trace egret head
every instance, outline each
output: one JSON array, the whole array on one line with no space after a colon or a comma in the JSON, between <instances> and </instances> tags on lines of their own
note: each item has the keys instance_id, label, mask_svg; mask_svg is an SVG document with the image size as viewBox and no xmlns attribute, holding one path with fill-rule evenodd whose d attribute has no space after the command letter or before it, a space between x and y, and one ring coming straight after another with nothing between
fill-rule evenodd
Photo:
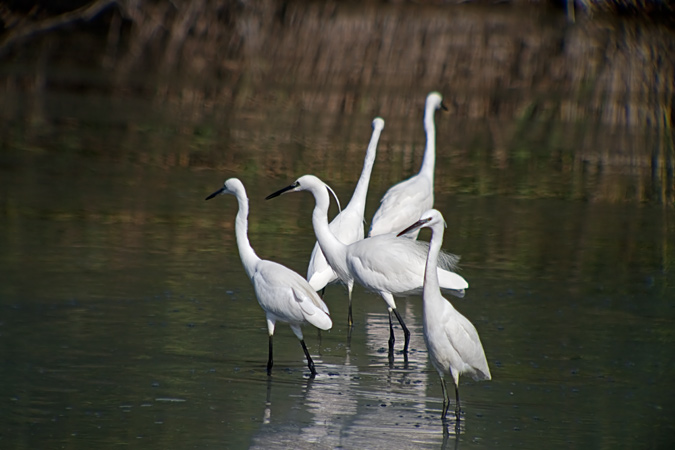
<instances>
[{"instance_id":1,"label":"egret head","mask_svg":"<svg viewBox=\"0 0 675 450\"><path fill-rule=\"evenodd\" d=\"M372 127L373 129L377 129L381 131L384 128L385 122L381 117L376 117L372 122Z\"/></svg>"},{"instance_id":2,"label":"egret head","mask_svg":"<svg viewBox=\"0 0 675 450\"><path fill-rule=\"evenodd\" d=\"M217 196L221 194L226 194L237 195L238 192L244 192L245 190L243 184L239 179L235 178L230 178L224 182L223 187L206 197L205 200L208 200Z\"/></svg>"},{"instance_id":3,"label":"egret head","mask_svg":"<svg viewBox=\"0 0 675 450\"><path fill-rule=\"evenodd\" d=\"M317 177L313 175L303 175L290 185L275 192L267 196L265 200L268 200L289 192L312 191L325 187L329 193L333 195L338 205L339 210L341 211L340 203L334 191L330 187Z\"/></svg>"},{"instance_id":4,"label":"egret head","mask_svg":"<svg viewBox=\"0 0 675 450\"><path fill-rule=\"evenodd\" d=\"M419 220L398 234L397 236L401 236L408 233L418 229L426 227L431 228L438 224L442 224L444 228L447 226L442 215L438 210L434 209L430 209L422 214Z\"/></svg>"},{"instance_id":5,"label":"egret head","mask_svg":"<svg viewBox=\"0 0 675 450\"><path fill-rule=\"evenodd\" d=\"M434 91L428 94L426 101L426 107L434 110L441 109L447 112L448 108L443 104L443 99L440 93Z\"/></svg>"}]
</instances>

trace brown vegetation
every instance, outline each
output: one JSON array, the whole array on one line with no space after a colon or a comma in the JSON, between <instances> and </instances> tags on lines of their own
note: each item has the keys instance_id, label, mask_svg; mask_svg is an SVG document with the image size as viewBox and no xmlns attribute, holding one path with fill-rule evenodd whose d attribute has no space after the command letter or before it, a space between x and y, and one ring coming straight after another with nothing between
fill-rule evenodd
<instances>
[{"instance_id":1,"label":"brown vegetation","mask_svg":"<svg viewBox=\"0 0 675 450\"><path fill-rule=\"evenodd\" d=\"M322 134L328 136L346 116L363 118L365 124L376 114L386 115L391 157L399 155L405 165L388 174L393 180L417 164L412 140L419 124L408 119L419 114L420 98L431 90L441 90L454 118L445 133L456 142L453 164L473 164L459 136L480 133L476 128L483 125L493 148L490 163L503 170L523 155L523 146L536 142L572 155L571 170L608 173L629 171L651 182L655 177L666 198L673 198L673 124L675 112L675 34L666 24L604 17L578 17L573 25L563 13L542 6L504 5L498 6L397 4L264 0L253 2L100 0L83 6L78 12L46 17L35 12L22 22L4 10L5 23L13 25L1 41L5 63L37 65L34 81L25 72L3 76L6 91L41 86L45 81L41 66L56 55L76 59L79 66L108 69L106 79L96 87L124 96L150 96L160 108L176 115L188 139L206 116L225 115L231 107L246 112L257 124L269 118L259 104L277 111L305 111L315 116ZM240 128L230 140L264 148L267 141L253 129ZM267 124L281 143L294 143L293 129ZM277 175L283 163L278 157L256 161L261 169ZM88 22L59 31L56 26L71 22L77 17ZM194 162L196 158L184 155L171 160ZM361 150L359 143L350 142L355 155ZM314 164L329 164L326 157Z\"/></svg>"}]
</instances>

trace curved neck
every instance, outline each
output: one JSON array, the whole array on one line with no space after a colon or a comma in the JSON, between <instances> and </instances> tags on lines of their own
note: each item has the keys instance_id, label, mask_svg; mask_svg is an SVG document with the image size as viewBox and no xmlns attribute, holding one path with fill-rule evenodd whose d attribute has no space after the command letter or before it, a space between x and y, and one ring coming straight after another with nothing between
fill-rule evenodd
<instances>
[{"instance_id":1,"label":"curved neck","mask_svg":"<svg viewBox=\"0 0 675 450\"><path fill-rule=\"evenodd\" d=\"M443 236L442 224L432 227L432 234L429 246L429 252L428 252L424 278L424 285L423 289L425 297L427 292L439 292L440 289L437 270L438 259L442 244Z\"/></svg>"},{"instance_id":2,"label":"curved neck","mask_svg":"<svg viewBox=\"0 0 675 450\"><path fill-rule=\"evenodd\" d=\"M419 174L423 174L430 178L433 182L434 177L435 159L435 145L436 135L434 118L435 112L435 108L431 107L427 107L425 111L424 122L424 127L426 135L426 145L423 160Z\"/></svg>"},{"instance_id":3,"label":"curved neck","mask_svg":"<svg viewBox=\"0 0 675 450\"><path fill-rule=\"evenodd\" d=\"M365 210L366 200L370 179L376 155L377 146L381 132L381 128L375 128L371 137L367 150L362 171L352 196L346 208L345 209L352 208L357 209L363 215Z\"/></svg>"},{"instance_id":4,"label":"curved neck","mask_svg":"<svg viewBox=\"0 0 675 450\"><path fill-rule=\"evenodd\" d=\"M337 239L329 227L328 218L328 211L330 203L330 198L327 189L324 185L311 187L310 191L313 195L316 203L312 215L312 222L316 237L320 247L330 265L340 278L344 278L347 275L345 257L347 246Z\"/></svg>"},{"instance_id":5,"label":"curved neck","mask_svg":"<svg viewBox=\"0 0 675 450\"><path fill-rule=\"evenodd\" d=\"M239 209L235 221L235 232L237 244L241 260L247 274L251 279L255 265L260 259L251 246L248 237L248 216L249 210L248 199L244 193L237 192L236 196L238 201Z\"/></svg>"}]
</instances>

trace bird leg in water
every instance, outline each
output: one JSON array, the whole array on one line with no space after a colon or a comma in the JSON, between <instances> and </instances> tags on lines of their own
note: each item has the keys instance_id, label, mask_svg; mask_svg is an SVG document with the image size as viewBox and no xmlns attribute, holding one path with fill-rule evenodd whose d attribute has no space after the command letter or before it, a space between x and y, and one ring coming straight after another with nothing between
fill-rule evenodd
<instances>
[{"instance_id":1,"label":"bird leg in water","mask_svg":"<svg viewBox=\"0 0 675 450\"><path fill-rule=\"evenodd\" d=\"M456 404L455 412L457 420L459 421L460 417L460 411L461 413L460 407L460 403L458 387L455 383Z\"/></svg>"},{"instance_id":2,"label":"bird leg in water","mask_svg":"<svg viewBox=\"0 0 675 450\"><path fill-rule=\"evenodd\" d=\"M352 307L352 303L351 292L349 292L348 314L348 325L350 329L352 328L353 324Z\"/></svg>"},{"instance_id":3,"label":"bird leg in water","mask_svg":"<svg viewBox=\"0 0 675 450\"><path fill-rule=\"evenodd\" d=\"M443 396L443 406L442 419L446 420L446 416L449 409L450 403L449 394L448 394L445 380L441 375L441 384ZM456 402L455 413L456 419L459 423L461 413L458 387L455 383L455 392Z\"/></svg>"},{"instance_id":4,"label":"bird leg in water","mask_svg":"<svg viewBox=\"0 0 675 450\"><path fill-rule=\"evenodd\" d=\"M405 353L409 352L408 351L409 344L410 338L410 333L404 322L402 318L398 312L397 309L393 309L393 311L397 318L404 332L405 338L405 343L403 351ZM391 317L390 319L390 325L391 323ZM392 332L392 337L393 335L393 330Z\"/></svg>"},{"instance_id":5,"label":"bird leg in water","mask_svg":"<svg viewBox=\"0 0 675 450\"><path fill-rule=\"evenodd\" d=\"M442 391L443 399L442 419L445 420L449 406L449 397L448 397L446 384L444 378L440 375Z\"/></svg>"},{"instance_id":6,"label":"bird leg in water","mask_svg":"<svg viewBox=\"0 0 675 450\"><path fill-rule=\"evenodd\" d=\"M395 339L394 334L393 325L391 315L391 308L388 315L389 320L390 334L390 335L388 343L389 347L389 353L393 355Z\"/></svg>"},{"instance_id":7,"label":"bird leg in water","mask_svg":"<svg viewBox=\"0 0 675 450\"><path fill-rule=\"evenodd\" d=\"M315 377L317 373L312 359L309 353L305 343L304 340L300 340L304 352L306 356L308 363L308 368L310 369L311 373L310 378L314 378Z\"/></svg>"},{"instance_id":8,"label":"bird leg in water","mask_svg":"<svg viewBox=\"0 0 675 450\"><path fill-rule=\"evenodd\" d=\"M273 335L269 335L269 353L267 367L267 375L271 377L271 372L273 364Z\"/></svg>"}]
</instances>

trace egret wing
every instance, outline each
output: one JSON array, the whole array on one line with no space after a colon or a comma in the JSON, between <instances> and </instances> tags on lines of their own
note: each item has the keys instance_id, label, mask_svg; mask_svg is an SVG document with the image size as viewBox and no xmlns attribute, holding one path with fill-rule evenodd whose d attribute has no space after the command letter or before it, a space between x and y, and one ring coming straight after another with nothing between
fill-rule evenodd
<instances>
[{"instance_id":1,"label":"egret wing","mask_svg":"<svg viewBox=\"0 0 675 450\"><path fill-rule=\"evenodd\" d=\"M374 291L385 290L395 295L408 293L412 291L421 289L423 283L424 265L426 255L421 252L419 247L410 240L398 238L391 234L386 234L365 239L349 247L349 264L353 267L349 268L360 284Z\"/></svg>"},{"instance_id":2,"label":"egret wing","mask_svg":"<svg viewBox=\"0 0 675 450\"><path fill-rule=\"evenodd\" d=\"M305 279L295 272L280 264L270 261L261 261L256 268L252 278L258 300L265 311L272 313L281 320L293 323L301 323L306 320L318 327L328 329L332 326L329 316L329 311L327 306Z\"/></svg>"},{"instance_id":3,"label":"egret wing","mask_svg":"<svg viewBox=\"0 0 675 450\"><path fill-rule=\"evenodd\" d=\"M433 190L429 180L423 177L416 176L399 183L390 188L382 198L380 206L373 217L369 237L392 232L398 233L419 219L423 212L433 207Z\"/></svg>"},{"instance_id":4,"label":"egret wing","mask_svg":"<svg viewBox=\"0 0 675 450\"><path fill-rule=\"evenodd\" d=\"M470 374L475 381L491 379L490 371L478 333L474 325L464 316L460 313L448 302L453 314L446 317L444 316L446 337L457 352L464 363L464 369L460 372Z\"/></svg>"}]
</instances>

